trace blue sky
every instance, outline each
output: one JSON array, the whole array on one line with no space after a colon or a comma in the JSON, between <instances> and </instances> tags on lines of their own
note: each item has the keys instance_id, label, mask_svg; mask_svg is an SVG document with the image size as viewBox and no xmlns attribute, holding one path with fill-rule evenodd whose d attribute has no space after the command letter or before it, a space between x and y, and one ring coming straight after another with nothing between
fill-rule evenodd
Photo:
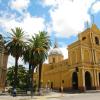
<instances>
[{"instance_id":1,"label":"blue sky","mask_svg":"<svg viewBox=\"0 0 100 100\"><path fill-rule=\"evenodd\" d=\"M43 31L44 30L48 32L52 41L52 45L56 36L60 48L62 51L64 55L64 58L67 58L68 56L66 47L77 39L77 35L81 32L87 28L87 24L86 24L88 21L88 27L91 27L91 26L93 22L93 17L91 16L94 16L94 22L100 29L100 0L0 0L0 34L1 34L5 37L7 37L9 32L11 31L11 28L20 27L25 31L25 34L30 36L30 37L36 33L38 34L39 31ZM14 65L12 58L13 59L10 55L8 62L8 66L11 66L13 63ZM19 62L22 63L21 58Z\"/></svg>"}]
</instances>

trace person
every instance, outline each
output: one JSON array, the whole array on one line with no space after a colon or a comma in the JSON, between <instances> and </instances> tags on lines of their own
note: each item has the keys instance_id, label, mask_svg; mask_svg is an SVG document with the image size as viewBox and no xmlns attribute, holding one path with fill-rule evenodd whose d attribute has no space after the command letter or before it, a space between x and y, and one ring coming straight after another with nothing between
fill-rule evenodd
<instances>
[{"instance_id":1,"label":"person","mask_svg":"<svg viewBox=\"0 0 100 100\"><path fill-rule=\"evenodd\" d=\"M47 89L48 88L47 83L45 87Z\"/></svg>"},{"instance_id":2,"label":"person","mask_svg":"<svg viewBox=\"0 0 100 100\"><path fill-rule=\"evenodd\" d=\"M62 95L60 96L63 96L63 86L61 86L61 93Z\"/></svg>"},{"instance_id":3,"label":"person","mask_svg":"<svg viewBox=\"0 0 100 100\"><path fill-rule=\"evenodd\" d=\"M13 97L17 96L16 95L16 88L14 88L13 93Z\"/></svg>"}]
</instances>

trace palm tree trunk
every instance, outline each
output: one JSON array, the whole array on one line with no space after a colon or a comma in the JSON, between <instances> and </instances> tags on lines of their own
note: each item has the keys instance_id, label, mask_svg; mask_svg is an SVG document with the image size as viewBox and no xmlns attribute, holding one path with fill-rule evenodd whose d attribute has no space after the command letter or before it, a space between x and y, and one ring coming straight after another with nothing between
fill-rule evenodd
<instances>
[{"instance_id":1,"label":"palm tree trunk","mask_svg":"<svg viewBox=\"0 0 100 100\"><path fill-rule=\"evenodd\" d=\"M28 79L28 87L31 92L31 68L32 70L31 65L29 62L29 66Z\"/></svg>"},{"instance_id":2,"label":"palm tree trunk","mask_svg":"<svg viewBox=\"0 0 100 100\"><path fill-rule=\"evenodd\" d=\"M34 84L34 66L32 64L31 76L31 96L33 96L33 92Z\"/></svg>"},{"instance_id":3,"label":"palm tree trunk","mask_svg":"<svg viewBox=\"0 0 100 100\"><path fill-rule=\"evenodd\" d=\"M18 59L20 58L16 57L15 58L15 62L14 75L14 86L12 87L16 88L18 80L17 78L18 74Z\"/></svg>"},{"instance_id":4,"label":"palm tree trunk","mask_svg":"<svg viewBox=\"0 0 100 100\"><path fill-rule=\"evenodd\" d=\"M41 77L42 67L42 63L40 63L39 66L39 74L38 87L38 91L40 94L41 84Z\"/></svg>"}]
</instances>

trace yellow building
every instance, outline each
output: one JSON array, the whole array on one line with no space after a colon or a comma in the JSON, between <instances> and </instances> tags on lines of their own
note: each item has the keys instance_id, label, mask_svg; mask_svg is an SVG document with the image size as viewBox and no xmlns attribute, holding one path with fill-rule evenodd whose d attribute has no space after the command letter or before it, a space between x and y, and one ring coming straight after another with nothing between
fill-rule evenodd
<instances>
[{"instance_id":1,"label":"yellow building","mask_svg":"<svg viewBox=\"0 0 100 100\"><path fill-rule=\"evenodd\" d=\"M0 91L4 91L5 87L6 77L7 68L8 54L4 46L4 42L1 34L0 37Z\"/></svg>"},{"instance_id":2,"label":"yellow building","mask_svg":"<svg viewBox=\"0 0 100 100\"><path fill-rule=\"evenodd\" d=\"M42 70L42 78L41 83L42 81L42 87L46 87L46 86L53 89L60 89L62 86L64 89L65 90L78 90L83 91L93 89L100 89L100 31L94 23L92 26L84 31L78 35L78 40L70 45L69 45L67 49L68 49L68 59L65 59L64 61L62 53L63 51L61 52L57 45L57 43L54 44L54 48L50 51L48 58L48 60L49 64L44 64ZM37 81L38 77L38 73L39 72L35 73L35 78Z\"/></svg>"}]
</instances>

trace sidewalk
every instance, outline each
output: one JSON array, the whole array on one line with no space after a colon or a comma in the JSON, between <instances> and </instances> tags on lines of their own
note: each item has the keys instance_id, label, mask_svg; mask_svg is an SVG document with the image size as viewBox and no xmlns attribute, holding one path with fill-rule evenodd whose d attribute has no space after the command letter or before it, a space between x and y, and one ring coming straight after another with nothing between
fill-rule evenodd
<instances>
[{"instance_id":1,"label":"sidewalk","mask_svg":"<svg viewBox=\"0 0 100 100\"><path fill-rule=\"evenodd\" d=\"M60 100L57 98L60 98L62 96L61 93L51 92L46 95L42 96L33 96L31 99L31 96L18 96L14 97L9 95L4 95L0 96L0 100L54 100L52 99L57 100L57 99Z\"/></svg>"},{"instance_id":2,"label":"sidewalk","mask_svg":"<svg viewBox=\"0 0 100 100\"><path fill-rule=\"evenodd\" d=\"M57 100L57 99L60 100L60 98L64 97L65 94L61 94L61 93L55 93L55 92L51 92L50 94L44 96L35 96L31 100L35 100L36 99L36 100L48 100L49 99L49 100ZM58 98L59 98L59 99Z\"/></svg>"},{"instance_id":3,"label":"sidewalk","mask_svg":"<svg viewBox=\"0 0 100 100\"><path fill-rule=\"evenodd\" d=\"M72 92L72 94L66 93L62 93L64 94L56 92L51 92L45 95L41 96L33 96L31 99L31 96L18 96L14 97L9 95L4 95L0 96L0 100L67 100L65 99L70 100L86 100L84 99L89 100L100 100L97 98L100 98L100 91L88 91L88 93L77 93L73 94ZM96 98L98 99L93 99ZM89 98L91 99L88 99Z\"/></svg>"},{"instance_id":4,"label":"sidewalk","mask_svg":"<svg viewBox=\"0 0 100 100\"><path fill-rule=\"evenodd\" d=\"M34 96L33 99L30 100L61 100L63 99L66 100L66 97L69 98L73 97L71 98L76 97L78 97L79 95L79 97L87 95L94 95L94 93L100 93L100 90L89 90L91 91L87 91L83 93L76 93L72 94L74 93L70 94L69 93L65 93L61 94L63 93L51 92L50 94L43 96L37 96L36 99L35 98Z\"/></svg>"}]
</instances>

